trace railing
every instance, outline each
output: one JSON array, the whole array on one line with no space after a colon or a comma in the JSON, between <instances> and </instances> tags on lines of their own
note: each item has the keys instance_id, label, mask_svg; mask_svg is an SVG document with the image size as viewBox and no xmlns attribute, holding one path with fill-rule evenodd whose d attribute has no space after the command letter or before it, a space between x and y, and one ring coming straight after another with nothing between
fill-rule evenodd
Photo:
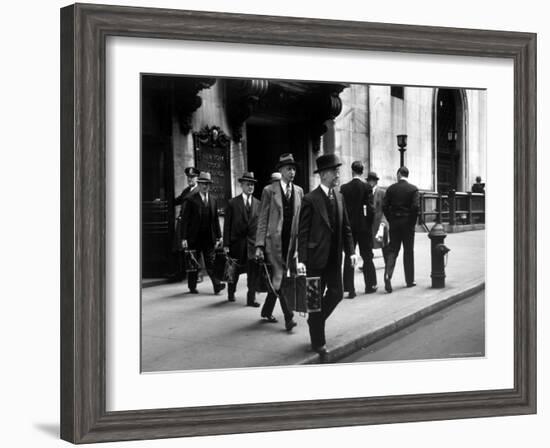
<instances>
[{"instance_id":1,"label":"railing","mask_svg":"<svg viewBox=\"0 0 550 448\"><path fill-rule=\"evenodd\" d=\"M423 223L430 223L437 222L453 225L485 224L485 194L481 193L463 192L454 192L452 191L447 194L443 194L428 192L420 192L420 218Z\"/></svg>"}]
</instances>

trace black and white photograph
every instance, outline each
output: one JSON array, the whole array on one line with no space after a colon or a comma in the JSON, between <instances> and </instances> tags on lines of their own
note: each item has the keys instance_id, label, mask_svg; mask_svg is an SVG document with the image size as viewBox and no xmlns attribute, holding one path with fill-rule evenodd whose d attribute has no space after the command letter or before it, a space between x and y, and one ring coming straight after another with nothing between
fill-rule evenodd
<instances>
[{"instance_id":1,"label":"black and white photograph","mask_svg":"<svg viewBox=\"0 0 550 448\"><path fill-rule=\"evenodd\" d=\"M233 78L141 73L141 373L174 371L485 357L485 284L486 254L485 197L491 186L487 178L487 90L442 86L391 85L280 79Z\"/></svg>"}]
</instances>

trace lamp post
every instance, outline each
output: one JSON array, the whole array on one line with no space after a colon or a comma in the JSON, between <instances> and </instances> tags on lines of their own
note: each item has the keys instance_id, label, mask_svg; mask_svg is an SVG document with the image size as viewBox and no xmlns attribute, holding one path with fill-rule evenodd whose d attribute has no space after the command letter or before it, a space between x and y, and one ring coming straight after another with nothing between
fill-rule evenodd
<instances>
[{"instance_id":1,"label":"lamp post","mask_svg":"<svg viewBox=\"0 0 550 448\"><path fill-rule=\"evenodd\" d=\"M397 140L398 150L400 153L400 167L404 167L404 152L406 151L407 141L407 135L405 134L400 134L402 135L397 135Z\"/></svg>"},{"instance_id":2,"label":"lamp post","mask_svg":"<svg viewBox=\"0 0 550 448\"><path fill-rule=\"evenodd\" d=\"M449 146L451 166L451 182L450 189L456 190L456 169L455 165L456 161L456 151L457 131L454 129L449 129L447 134Z\"/></svg>"}]
</instances>

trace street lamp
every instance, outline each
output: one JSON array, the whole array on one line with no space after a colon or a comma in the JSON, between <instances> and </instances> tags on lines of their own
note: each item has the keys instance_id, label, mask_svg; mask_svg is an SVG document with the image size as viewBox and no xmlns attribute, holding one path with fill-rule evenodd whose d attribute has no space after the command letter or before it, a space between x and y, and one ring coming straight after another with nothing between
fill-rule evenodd
<instances>
[{"instance_id":1,"label":"street lamp","mask_svg":"<svg viewBox=\"0 0 550 448\"><path fill-rule=\"evenodd\" d=\"M406 151L407 141L407 135L405 134L400 134L402 135L397 135L397 140L398 150L400 153L400 167L404 167L404 152Z\"/></svg>"}]
</instances>

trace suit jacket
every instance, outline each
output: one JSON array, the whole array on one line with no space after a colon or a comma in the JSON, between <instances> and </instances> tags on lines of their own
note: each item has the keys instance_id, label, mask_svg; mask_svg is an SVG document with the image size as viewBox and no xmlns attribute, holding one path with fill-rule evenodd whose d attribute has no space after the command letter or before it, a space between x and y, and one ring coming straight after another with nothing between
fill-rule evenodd
<instances>
[{"instance_id":1,"label":"suit jacket","mask_svg":"<svg viewBox=\"0 0 550 448\"><path fill-rule=\"evenodd\" d=\"M176 219L176 223L174 236L172 246L173 250L178 251L183 250L181 246L182 225L184 212L184 207L186 199L192 194L198 191L196 186L191 192L191 186L187 186L178 197L174 199L174 206L180 205L179 213Z\"/></svg>"},{"instance_id":2,"label":"suit jacket","mask_svg":"<svg viewBox=\"0 0 550 448\"><path fill-rule=\"evenodd\" d=\"M322 270L333 260L329 260L332 231L326 204L326 195L320 186L311 192L304 196L300 213L298 241L298 261L306 265L307 270ZM337 207L338 232L336 236L337 252L336 265L340 271L339 275L341 276L342 254L343 250L347 256L354 254L352 233L343 196L340 192L334 191Z\"/></svg>"},{"instance_id":3,"label":"suit jacket","mask_svg":"<svg viewBox=\"0 0 550 448\"><path fill-rule=\"evenodd\" d=\"M374 209L372 187L368 184L359 179L355 178L340 187L340 191L344 197L349 220L353 234L366 233L370 234L372 231L372 224L374 216Z\"/></svg>"},{"instance_id":4,"label":"suit jacket","mask_svg":"<svg viewBox=\"0 0 550 448\"><path fill-rule=\"evenodd\" d=\"M392 221L398 218L408 217L413 226L417 219L419 208L419 195L417 187L404 179L401 180L393 184L387 189L383 203L383 211L391 226Z\"/></svg>"},{"instance_id":5,"label":"suit jacket","mask_svg":"<svg viewBox=\"0 0 550 448\"><path fill-rule=\"evenodd\" d=\"M191 187L189 184L188 186L184 188L179 196L174 199L174 206L178 205L182 205L185 200L189 196L197 191L198 186L195 186L194 190L192 191L191 192Z\"/></svg>"},{"instance_id":6,"label":"suit jacket","mask_svg":"<svg viewBox=\"0 0 550 448\"><path fill-rule=\"evenodd\" d=\"M298 228L299 212L303 196L303 189L293 183L294 193L294 206L289 247L286 260L283 260L282 249L283 202L280 182L275 182L263 188L259 214L255 245L265 249L265 253L268 261L272 266L272 282L275 289L279 289L280 287L285 268L294 267L297 255L296 240L298 232Z\"/></svg>"},{"instance_id":7,"label":"suit jacket","mask_svg":"<svg viewBox=\"0 0 550 448\"><path fill-rule=\"evenodd\" d=\"M201 213L202 205L202 199L199 191L197 190L190 195L185 201L184 212L181 228L181 239L187 240L190 247L198 246L199 230L206 219L208 228L208 235L211 241L207 242L214 244L217 239L221 237L221 233L217 208L217 201L209 192L209 203L211 219Z\"/></svg>"},{"instance_id":8,"label":"suit jacket","mask_svg":"<svg viewBox=\"0 0 550 448\"><path fill-rule=\"evenodd\" d=\"M373 244L373 248L381 248L387 246L389 243L389 224L383 212L383 203L386 191L378 186L373 193L374 205L374 217L372 225ZM384 225L383 238L381 243L375 240L375 237L377 233L381 223L385 224Z\"/></svg>"},{"instance_id":9,"label":"suit jacket","mask_svg":"<svg viewBox=\"0 0 550 448\"><path fill-rule=\"evenodd\" d=\"M224 246L230 248L230 257L238 259L242 265L249 259L253 259L255 255L255 240L256 236L260 203L257 199L252 196L250 213L247 215L243 196L242 194L233 198L229 201L225 210L223 236ZM242 258L246 252L246 258Z\"/></svg>"}]
</instances>

